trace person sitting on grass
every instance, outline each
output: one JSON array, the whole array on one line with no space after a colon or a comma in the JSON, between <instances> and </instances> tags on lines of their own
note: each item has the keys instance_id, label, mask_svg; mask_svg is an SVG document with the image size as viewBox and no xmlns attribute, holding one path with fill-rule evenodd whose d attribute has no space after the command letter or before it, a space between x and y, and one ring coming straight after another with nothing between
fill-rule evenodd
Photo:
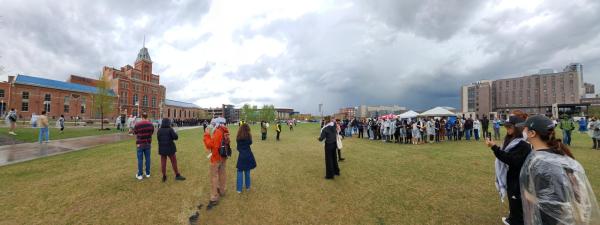
<instances>
[{"instance_id":1,"label":"person sitting on grass","mask_svg":"<svg viewBox=\"0 0 600 225\"><path fill-rule=\"evenodd\" d=\"M41 115L38 117L38 121L37 121L39 129L39 133L38 138L39 143L42 144L42 142L45 138L45 143L48 143L49 141L49 123L48 119L46 115L46 111L42 111Z\"/></svg>"},{"instance_id":2,"label":"person sitting on grass","mask_svg":"<svg viewBox=\"0 0 600 225\"><path fill-rule=\"evenodd\" d=\"M250 174L250 170L256 168L256 163L255 158L251 150L252 138L250 128L247 124L243 124L239 129L236 140L237 144L237 149L239 152L236 168L237 166L237 192L240 193L242 192L242 187L245 182L246 191L250 190L251 181Z\"/></svg>"},{"instance_id":3,"label":"person sitting on grass","mask_svg":"<svg viewBox=\"0 0 600 225\"><path fill-rule=\"evenodd\" d=\"M178 140L178 136L174 129L171 126L171 122L169 118L164 118L161 123L161 125L157 133L157 137L159 148L159 154L161 157L161 171L163 176L161 181L166 182L167 177L166 174L166 170L167 156L171 162L173 170L176 176L174 180L182 181L186 179L179 172L177 165L175 140Z\"/></svg>"}]
</instances>

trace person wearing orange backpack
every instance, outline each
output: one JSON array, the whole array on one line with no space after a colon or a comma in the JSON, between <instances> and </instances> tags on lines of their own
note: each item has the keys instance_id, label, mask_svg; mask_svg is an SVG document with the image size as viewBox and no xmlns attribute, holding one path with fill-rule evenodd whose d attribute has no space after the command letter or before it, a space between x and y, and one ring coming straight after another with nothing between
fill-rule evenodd
<instances>
[{"instance_id":1,"label":"person wearing orange backpack","mask_svg":"<svg viewBox=\"0 0 600 225\"><path fill-rule=\"evenodd\" d=\"M204 143L210 159L210 165L211 191L209 204L207 206L207 211L213 208L218 204L219 198L225 196L226 186L226 167L227 155L223 156L220 153L220 148L225 147L229 147L229 132L226 126L225 127L226 121L222 116L211 120L211 126L207 128L204 133Z\"/></svg>"}]
</instances>

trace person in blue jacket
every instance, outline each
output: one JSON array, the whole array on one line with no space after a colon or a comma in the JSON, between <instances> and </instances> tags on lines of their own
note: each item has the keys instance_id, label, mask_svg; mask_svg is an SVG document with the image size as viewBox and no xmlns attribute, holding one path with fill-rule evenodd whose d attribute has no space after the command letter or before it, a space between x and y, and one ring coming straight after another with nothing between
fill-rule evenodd
<instances>
[{"instance_id":1,"label":"person in blue jacket","mask_svg":"<svg viewBox=\"0 0 600 225\"><path fill-rule=\"evenodd\" d=\"M237 140L237 149L239 152L237 164L237 192L241 194L243 184L245 183L246 190L250 189L251 182L250 175L250 170L256 168L256 162L250 146L252 143L252 138L250 128L247 124L243 124L239 129L237 135L236 142Z\"/></svg>"}]
</instances>

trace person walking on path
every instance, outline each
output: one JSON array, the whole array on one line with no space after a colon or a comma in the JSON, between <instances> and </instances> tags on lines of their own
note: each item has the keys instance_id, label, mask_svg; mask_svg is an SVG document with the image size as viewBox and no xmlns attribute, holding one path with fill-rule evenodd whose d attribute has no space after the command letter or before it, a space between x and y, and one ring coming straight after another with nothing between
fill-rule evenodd
<instances>
[{"instance_id":1,"label":"person walking on path","mask_svg":"<svg viewBox=\"0 0 600 225\"><path fill-rule=\"evenodd\" d=\"M525 224L529 225L582 224L597 224L600 219L600 210L593 190L582 165L576 161L568 146L555 137L554 124L550 119L542 115L537 115L528 118L524 124L524 135L532 146L533 151L526 160L521 169L520 180L523 209Z\"/></svg>"},{"instance_id":2,"label":"person walking on path","mask_svg":"<svg viewBox=\"0 0 600 225\"><path fill-rule=\"evenodd\" d=\"M172 167L175 174L175 180L182 181L187 179L181 175L178 169L176 155L176 145L174 141L178 139L178 135L172 127L170 119L166 118L163 118L160 127L157 132L157 139L159 147L158 153L161 157L161 162L162 182L166 182L167 178L166 173L166 169L167 157L171 162Z\"/></svg>"},{"instance_id":3,"label":"person walking on path","mask_svg":"<svg viewBox=\"0 0 600 225\"><path fill-rule=\"evenodd\" d=\"M16 110L13 108L12 108L7 115L5 119L9 127L9 132L7 132L11 135L18 135L15 133L16 127L17 117Z\"/></svg>"},{"instance_id":4,"label":"person walking on path","mask_svg":"<svg viewBox=\"0 0 600 225\"><path fill-rule=\"evenodd\" d=\"M527 115L517 110L505 125L507 132L502 146L499 146L489 138L486 139L487 146L490 147L496 157L495 167L496 175L496 184L502 203L506 197L508 197L509 209L509 216L501 218L504 224L516 225L520 225L524 224L523 219L523 212L519 176L521 172L521 168L527 157L531 153L531 148L523 136L522 127L517 126L517 124L524 122Z\"/></svg>"},{"instance_id":5,"label":"person walking on path","mask_svg":"<svg viewBox=\"0 0 600 225\"><path fill-rule=\"evenodd\" d=\"M145 160L145 174L146 178L150 178L151 172L150 168L151 164L151 156L150 158L152 137L154 133L154 127L152 123L147 118L147 114L143 112L142 116L142 120L136 123L134 127L133 132L136 136L137 160L137 164L138 170L136 176L138 180L143 180L143 176L144 158Z\"/></svg>"},{"instance_id":6,"label":"person walking on path","mask_svg":"<svg viewBox=\"0 0 600 225\"><path fill-rule=\"evenodd\" d=\"M237 144L237 149L239 153L236 167L237 169L237 192L241 194L244 183L245 185L246 191L250 191L251 183L250 170L256 168L256 163L255 158L251 150L252 141L252 137L250 128L247 124L243 124L239 129L236 140Z\"/></svg>"},{"instance_id":7,"label":"person walking on path","mask_svg":"<svg viewBox=\"0 0 600 225\"><path fill-rule=\"evenodd\" d=\"M65 126L65 120L64 115L61 115L59 119L57 120L58 126L60 129L60 134L63 134Z\"/></svg>"},{"instance_id":8,"label":"person walking on path","mask_svg":"<svg viewBox=\"0 0 600 225\"><path fill-rule=\"evenodd\" d=\"M261 121L260 125L261 129L261 140L266 140L267 136L267 126L265 121Z\"/></svg>"},{"instance_id":9,"label":"person walking on path","mask_svg":"<svg viewBox=\"0 0 600 225\"><path fill-rule=\"evenodd\" d=\"M575 124L572 118L571 118L565 114L564 114L560 122L560 128L563 132L563 144L565 144L570 146L571 144L571 138L572 132L575 128Z\"/></svg>"},{"instance_id":10,"label":"person walking on path","mask_svg":"<svg viewBox=\"0 0 600 225\"><path fill-rule=\"evenodd\" d=\"M332 121L330 116L326 116L325 119L326 124L321 130L320 136L316 139L319 141L324 141L325 143L324 147L325 151L325 162L326 174L325 179L334 179L334 176L339 176L340 172L337 160L336 152L337 146L337 137L338 133L336 123Z\"/></svg>"},{"instance_id":11,"label":"person walking on path","mask_svg":"<svg viewBox=\"0 0 600 225\"><path fill-rule=\"evenodd\" d=\"M41 115L39 116L37 121L39 129L39 133L38 138L39 143L42 144L42 143L45 138L45 143L48 143L49 141L49 123L48 119L46 115L46 111L42 111Z\"/></svg>"},{"instance_id":12,"label":"person walking on path","mask_svg":"<svg viewBox=\"0 0 600 225\"><path fill-rule=\"evenodd\" d=\"M226 122L225 118L219 117L211 120L211 127L205 129L203 141L207 152L209 152L210 160L210 169L211 189L209 202L207 206L207 210L214 208L218 203L219 199L225 195L226 189L226 165L227 159L225 156L221 156L220 149L229 147L229 129L225 126Z\"/></svg>"},{"instance_id":13,"label":"person walking on path","mask_svg":"<svg viewBox=\"0 0 600 225\"><path fill-rule=\"evenodd\" d=\"M278 121L275 126L276 136L276 141L279 141L280 139L280 134L282 129L281 126L281 122Z\"/></svg>"}]
</instances>

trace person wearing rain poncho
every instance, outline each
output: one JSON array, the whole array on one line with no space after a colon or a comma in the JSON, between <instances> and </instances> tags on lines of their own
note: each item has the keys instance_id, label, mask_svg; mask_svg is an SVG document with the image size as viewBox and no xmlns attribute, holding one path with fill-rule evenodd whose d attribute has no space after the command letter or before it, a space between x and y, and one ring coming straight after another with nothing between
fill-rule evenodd
<instances>
[{"instance_id":1,"label":"person wearing rain poncho","mask_svg":"<svg viewBox=\"0 0 600 225\"><path fill-rule=\"evenodd\" d=\"M582 166L574 158L568 147L555 137L554 125L552 121L544 116L540 115L528 118L524 125L524 135L532 145L534 150L526 160L521 170L520 178L525 225L552 225L556 224L567 225L585 225L600 224L600 210L593 191Z\"/></svg>"},{"instance_id":2,"label":"person wearing rain poncho","mask_svg":"<svg viewBox=\"0 0 600 225\"><path fill-rule=\"evenodd\" d=\"M531 147L523 137L522 128L514 125L518 123L524 122L527 115L520 111L515 111L508 121L504 123L507 133L502 147L499 146L489 138L485 142L490 147L497 159L495 163L496 177L496 187L500 195L501 202L504 202L505 197L508 197L509 209L509 213L508 217L502 217L502 223L512 225L520 225L524 224L523 219L523 212L519 179L520 172L523 164L531 151Z\"/></svg>"}]
</instances>

